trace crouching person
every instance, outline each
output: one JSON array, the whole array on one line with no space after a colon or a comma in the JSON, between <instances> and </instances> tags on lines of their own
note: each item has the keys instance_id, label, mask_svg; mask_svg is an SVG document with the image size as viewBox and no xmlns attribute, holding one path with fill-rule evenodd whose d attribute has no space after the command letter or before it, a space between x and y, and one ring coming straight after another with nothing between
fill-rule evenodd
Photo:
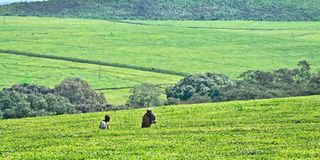
<instances>
[{"instance_id":1,"label":"crouching person","mask_svg":"<svg viewBox=\"0 0 320 160\"><path fill-rule=\"evenodd\" d=\"M109 125L108 122L110 121L110 117L107 115L106 115L104 120L102 120L102 122L100 124L99 129L109 129Z\"/></svg>"},{"instance_id":2,"label":"crouching person","mask_svg":"<svg viewBox=\"0 0 320 160\"><path fill-rule=\"evenodd\" d=\"M142 119L142 128L147 128L151 127L151 125L156 123L156 119L151 109L147 109L147 111L144 115Z\"/></svg>"}]
</instances>

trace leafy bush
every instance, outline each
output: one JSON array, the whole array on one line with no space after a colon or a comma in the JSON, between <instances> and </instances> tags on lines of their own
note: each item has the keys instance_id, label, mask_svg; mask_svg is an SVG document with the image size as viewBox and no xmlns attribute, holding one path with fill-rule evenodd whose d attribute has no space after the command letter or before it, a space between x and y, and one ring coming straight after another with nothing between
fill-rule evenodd
<instances>
[{"instance_id":1,"label":"leafy bush","mask_svg":"<svg viewBox=\"0 0 320 160\"><path fill-rule=\"evenodd\" d=\"M72 79L67 79L53 89L45 87L32 84L20 84L14 85L10 88L4 89L0 94L0 118L16 118L31 117L49 115L57 115L64 114L81 113L99 111L103 111L113 109L111 105L106 104L105 98L103 94L98 94L93 90L92 90L87 82L82 80L78 78L70 78Z\"/></svg>"},{"instance_id":2,"label":"leafy bush","mask_svg":"<svg viewBox=\"0 0 320 160\"><path fill-rule=\"evenodd\" d=\"M69 78L71 79L66 79L61 83L54 88L54 93L58 95L62 96L68 99L75 106L78 111L85 113L87 112L100 111L100 105L101 107L107 102L103 93L98 94L89 86L88 82L84 81L79 78Z\"/></svg>"},{"instance_id":3,"label":"leafy bush","mask_svg":"<svg viewBox=\"0 0 320 160\"><path fill-rule=\"evenodd\" d=\"M314 91L310 94L315 94L320 93L320 72L316 74L311 77L310 80L308 88L312 91Z\"/></svg>"},{"instance_id":4,"label":"leafy bush","mask_svg":"<svg viewBox=\"0 0 320 160\"><path fill-rule=\"evenodd\" d=\"M201 74L191 75L186 77L179 82L177 84L166 89L166 93L168 98L173 98L178 99L184 101L188 100L195 96L210 97L218 96L220 91L219 90L224 87L227 86L231 86L235 83L226 76L221 74L211 73L204 73L206 74Z\"/></svg>"},{"instance_id":5,"label":"leafy bush","mask_svg":"<svg viewBox=\"0 0 320 160\"><path fill-rule=\"evenodd\" d=\"M175 98L169 97L168 99L167 97L167 101L166 105L176 105L184 103L182 102L184 101L179 101L181 100Z\"/></svg>"},{"instance_id":6,"label":"leafy bush","mask_svg":"<svg viewBox=\"0 0 320 160\"><path fill-rule=\"evenodd\" d=\"M68 99L58 95L52 94L50 89L41 86L33 85L24 84L20 85L15 85L8 89L4 89L0 94L0 103L1 117L6 118L16 118L31 117L47 115L56 115L70 113L76 113L75 106L70 103Z\"/></svg>"},{"instance_id":7,"label":"leafy bush","mask_svg":"<svg viewBox=\"0 0 320 160\"><path fill-rule=\"evenodd\" d=\"M279 69L272 72L268 72L256 70L250 70L241 74L238 81L233 81L224 75L211 73L201 74L188 76L175 85L168 88L166 93L167 95L169 104L186 103L198 103L216 101L244 100L255 99L270 98L294 96L299 96L320 94L320 73L316 74L311 74L310 69L310 64L306 61L300 61L298 64L298 68L290 69Z\"/></svg>"},{"instance_id":8,"label":"leafy bush","mask_svg":"<svg viewBox=\"0 0 320 160\"><path fill-rule=\"evenodd\" d=\"M144 83L134 87L131 91L132 93L128 100L127 105L131 107L142 107L159 106L164 104L164 100L161 99L162 90L154 85L146 83Z\"/></svg>"}]
</instances>

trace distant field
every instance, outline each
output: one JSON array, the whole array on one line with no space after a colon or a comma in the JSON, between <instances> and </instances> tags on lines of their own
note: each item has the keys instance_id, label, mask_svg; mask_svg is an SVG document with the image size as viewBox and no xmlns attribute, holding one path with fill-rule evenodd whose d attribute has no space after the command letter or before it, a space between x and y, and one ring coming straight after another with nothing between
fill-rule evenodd
<instances>
[{"instance_id":1,"label":"distant field","mask_svg":"<svg viewBox=\"0 0 320 160\"><path fill-rule=\"evenodd\" d=\"M147 72L113 67L101 66L100 71L101 76L99 80L99 66L90 64L76 63L61 61L39 58L32 58L23 56L9 55L0 53L0 73L1 77L0 82L0 88L9 87L14 84L28 82L52 87L60 83L63 79L73 77L79 77L89 82L93 89L130 87L145 82L156 84L173 84L181 79L181 77L177 76ZM106 93L107 99L110 103L117 104L124 104L127 98L130 89L124 89L120 90L99 91Z\"/></svg>"},{"instance_id":2,"label":"distant field","mask_svg":"<svg viewBox=\"0 0 320 160\"><path fill-rule=\"evenodd\" d=\"M79 58L83 59L100 60L104 62L120 63L168 70L180 72L195 73L210 71L224 73L234 78L238 76L241 72L251 69L255 69L270 70L282 67L295 67L298 61L303 59L310 60L314 70L320 69L320 22L265 22L241 21L142 21L152 25L141 25L95 20L69 19L42 18L24 17L6 17L5 24L0 26L0 49L7 49L31 52L37 54L45 54Z\"/></svg>"},{"instance_id":3,"label":"distant field","mask_svg":"<svg viewBox=\"0 0 320 160\"><path fill-rule=\"evenodd\" d=\"M289 98L280 99L219 103L194 105L172 106L155 108L154 112L157 118L157 124L149 129L140 129L141 118L145 111L143 109L101 113L97 113L21 119L17 120L0 120L0 159L277 159L320 159L320 130L319 126L320 120L320 96ZM98 130L99 123L105 114L109 114L111 118L111 130L107 131Z\"/></svg>"},{"instance_id":4,"label":"distant field","mask_svg":"<svg viewBox=\"0 0 320 160\"><path fill-rule=\"evenodd\" d=\"M69 19L26 17L2 17L0 22L0 50L10 50L32 53L38 55L50 55L71 58L121 64L139 67L144 67L149 70L160 69L168 71L188 73L215 72L226 74L236 79L240 73L250 69L272 70L282 67L295 67L298 61L306 59L311 62L313 71L320 70L320 22L266 22L244 21L128 21L114 22L98 20ZM108 88L131 87L136 84L147 82L157 84L174 84L182 77L170 75L141 71L133 69L103 66L101 70L101 77L99 81L99 65L87 64L28 57L11 55L0 53L0 88L7 87L20 82L30 82L48 86L54 86L66 77L80 77L89 82L95 89ZM101 90L107 94L108 101L115 104L124 104L129 94L129 88L119 90Z\"/></svg>"}]
</instances>

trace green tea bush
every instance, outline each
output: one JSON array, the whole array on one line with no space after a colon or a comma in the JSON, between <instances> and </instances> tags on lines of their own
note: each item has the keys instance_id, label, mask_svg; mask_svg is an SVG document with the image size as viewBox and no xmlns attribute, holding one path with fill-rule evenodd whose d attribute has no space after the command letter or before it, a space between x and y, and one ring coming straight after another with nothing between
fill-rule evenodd
<instances>
[{"instance_id":1,"label":"green tea bush","mask_svg":"<svg viewBox=\"0 0 320 160\"><path fill-rule=\"evenodd\" d=\"M318 159L320 151L319 145L320 141L320 134L319 130L320 96L308 96L304 97L263 100L226 102L194 105L185 105L161 107L157 107L152 110L159 121L149 129L141 129L141 119L146 109L140 109L69 115L9 120L0 120L0 159L6 160L25 159L50 160L61 159L129 159L155 159L159 160L174 159L178 160L183 159L207 160L214 159ZM106 114L112 117L108 131L98 129L99 123Z\"/></svg>"}]
</instances>

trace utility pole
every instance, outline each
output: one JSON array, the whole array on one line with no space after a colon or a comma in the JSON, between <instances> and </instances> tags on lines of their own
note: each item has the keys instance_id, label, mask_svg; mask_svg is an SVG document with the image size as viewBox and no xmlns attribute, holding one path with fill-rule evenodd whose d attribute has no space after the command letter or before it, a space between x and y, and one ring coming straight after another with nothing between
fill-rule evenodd
<instances>
[{"instance_id":1,"label":"utility pole","mask_svg":"<svg viewBox=\"0 0 320 160\"><path fill-rule=\"evenodd\" d=\"M101 62L99 60L99 81L101 78Z\"/></svg>"}]
</instances>

